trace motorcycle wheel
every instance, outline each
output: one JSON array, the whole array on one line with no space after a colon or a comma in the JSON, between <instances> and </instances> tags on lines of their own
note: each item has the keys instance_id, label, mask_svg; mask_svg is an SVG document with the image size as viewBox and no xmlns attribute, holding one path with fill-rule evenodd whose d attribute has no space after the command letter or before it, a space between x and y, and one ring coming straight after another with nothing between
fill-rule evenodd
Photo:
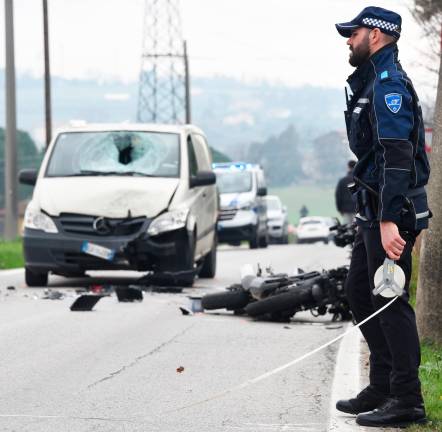
<instances>
[{"instance_id":1,"label":"motorcycle wheel","mask_svg":"<svg viewBox=\"0 0 442 432\"><path fill-rule=\"evenodd\" d=\"M236 291L228 291L219 293L211 294L204 296L201 301L203 308L207 310L221 309L236 310L243 309L250 301L250 297L247 291L241 290Z\"/></svg>"}]
</instances>

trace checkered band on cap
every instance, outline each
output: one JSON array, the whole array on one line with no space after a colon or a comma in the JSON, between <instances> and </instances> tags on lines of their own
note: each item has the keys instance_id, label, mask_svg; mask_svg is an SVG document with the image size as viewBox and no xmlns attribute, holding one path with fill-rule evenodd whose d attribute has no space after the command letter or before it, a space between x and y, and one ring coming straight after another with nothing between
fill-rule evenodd
<instances>
[{"instance_id":1,"label":"checkered band on cap","mask_svg":"<svg viewBox=\"0 0 442 432\"><path fill-rule=\"evenodd\" d=\"M401 32L401 27L393 23L379 19L373 18L365 18L362 20L362 24L371 26L379 28L385 30L389 31L393 31L399 33Z\"/></svg>"}]
</instances>

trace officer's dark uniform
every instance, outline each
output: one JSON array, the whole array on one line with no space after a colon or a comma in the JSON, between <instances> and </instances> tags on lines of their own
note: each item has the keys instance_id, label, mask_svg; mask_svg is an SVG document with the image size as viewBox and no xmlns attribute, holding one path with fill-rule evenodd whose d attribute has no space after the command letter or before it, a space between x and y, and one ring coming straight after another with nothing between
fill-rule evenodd
<instances>
[{"instance_id":1,"label":"officer's dark uniform","mask_svg":"<svg viewBox=\"0 0 442 432\"><path fill-rule=\"evenodd\" d=\"M411 253L416 237L422 229L427 228L430 214L424 187L428 181L430 170L424 147L424 126L420 104L412 83L398 61L398 49L396 44L390 44L375 53L347 79L353 96L347 100L347 110L345 116L350 147L359 160L353 172L355 179L361 180L353 195L357 204L357 222L359 227L354 246L346 290L355 319L360 322L390 300L373 294L375 270L382 265L386 255L381 242L379 221L392 221L397 225L406 245L398 263L406 275L406 293L378 316L360 328L370 348L370 388L380 395L389 395L400 401L402 407L423 407L416 419L424 414L418 370L420 362L420 351L414 311L408 302L408 290L411 273ZM401 19L399 15L381 8L370 7L365 9L353 21L336 25L340 34L350 38L352 29L360 27L378 28L385 33L400 37ZM380 194L378 199L360 184L365 183ZM405 411L404 418L411 415Z\"/></svg>"}]
</instances>

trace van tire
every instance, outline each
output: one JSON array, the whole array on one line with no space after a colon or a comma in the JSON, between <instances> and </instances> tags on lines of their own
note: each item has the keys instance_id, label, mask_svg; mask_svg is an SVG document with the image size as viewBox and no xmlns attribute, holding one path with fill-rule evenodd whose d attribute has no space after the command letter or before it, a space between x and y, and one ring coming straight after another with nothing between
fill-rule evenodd
<instances>
[{"instance_id":1,"label":"van tire","mask_svg":"<svg viewBox=\"0 0 442 432\"><path fill-rule=\"evenodd\" d=\"M217 260L217 246L218 242L216 232L213 239L212 247L209 253L204 257L202 267L200 271L199 276L203 278L214 278L216 274Z\"/></svg>"},{"instance_id":2,"label":"van tire","mask_svg":"<svg viewBox=\"0 0 442 432\"><path fill-rule=\"evenodd\" d=\"M236 310L241 310L248 304L250 300L249 293L241 289L242 290L228 291L219 293L209 294L203 297L201 301L203 308L207 310L221 309Z\"/></svg>"},{"instance_id":3,"label":"van tire","mask_svg":"<svg viewBox=\"0 0 442 432\"><path fill-rule=\"evenodd\" d=\"M30 287L43 287L47 286L48 282L48 272L39 273L31 271L29 268L25 268L25 281L27 286Z\"/></svg>"}]
</instances>

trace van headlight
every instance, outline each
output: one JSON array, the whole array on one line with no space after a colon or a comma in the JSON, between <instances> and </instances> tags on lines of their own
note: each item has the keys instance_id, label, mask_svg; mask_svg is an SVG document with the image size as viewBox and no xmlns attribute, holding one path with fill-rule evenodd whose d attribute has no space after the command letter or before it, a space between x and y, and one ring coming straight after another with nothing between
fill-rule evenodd
<instances>
[{"instance_id":1,"label":"van headlight","mask_svg":"<svg viewBox=\"0 0 442 432\"><path fill-rule=\"evenodd\" d=\"M58 230L54 222L50 217L34 207L28 206L26 209L24 219L24 227L30 229L41 230L48 233L58 233Z\"/></svg>"},{"instance_id":2,"label":"van headlight","mask_svg":"<svg viewBox=\"0 0 442 432\"><path fill-rule=\"evenodd\" d=\"M240 210L247 211L256 211L257 209L253 202L247 202L238 206L239 211Z\"/></svg>"},{"instance_id":3,"label":"van headlight","mask_svg":"<svg viewBox=\"0 0 442 432\"><path fill-rule=\"evenodd\" d=\"M180 209L167 212L154 219L150 225L147 232L149 235L154 236L166 232L171 231L185 227L187 222L187 218L189 213L189 209Z\"/></svg>"}]
</instances>

